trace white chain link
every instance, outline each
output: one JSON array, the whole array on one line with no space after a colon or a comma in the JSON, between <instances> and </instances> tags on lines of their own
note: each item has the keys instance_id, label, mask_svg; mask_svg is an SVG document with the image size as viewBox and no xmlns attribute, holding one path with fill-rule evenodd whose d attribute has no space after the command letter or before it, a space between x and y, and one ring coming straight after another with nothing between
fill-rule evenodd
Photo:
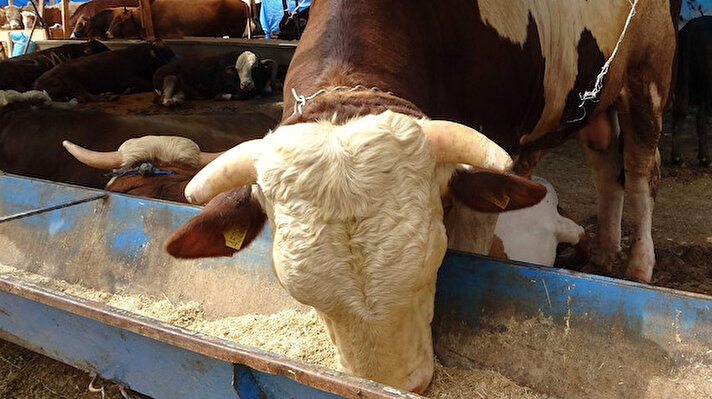
<instances>
[{"instance_id":1,"label":"white chain link","mask_svg":"<svg viewBox=\"0 0 712 399\"><path fill-rule=\"evenodd\" d=\"M591 101L596 100L599 93L603 87L603 80L609 69L610 65L617 53L632 18L636 13L636 7L639 0L632 1L628 0L631 8L625 24L613 51L611 55L604 64L596 79L593 89L579 94L581 102L578 107L583 110L582 116L576 119L568 121L570 123L575 123L583 120L586 116L586 111L584 107L586 101Z\"/></svg>"},{"instance_id":2,"label":"white chain link","mask_svg":"<svg viewBox=\"0 0 712 399\"><path fill-rule=\"evenodd\" d=\"M291 89L291 92L295 100L294 109L292 116L296 115L298 112L301 116L303 113L303 108L306 102L322 94L327 94L339 91L349 89L345 92L352 92L360 90L367 90L377 92L382 92L390 95L394 94L390 91L384 92L379 88L374 86L370 88L362 85L357 85L353 87L343 86L336 86L328 90L324 89L321 89L314 93L308 96L298 95L294 88Z\"/></svg>"}]
</instances>

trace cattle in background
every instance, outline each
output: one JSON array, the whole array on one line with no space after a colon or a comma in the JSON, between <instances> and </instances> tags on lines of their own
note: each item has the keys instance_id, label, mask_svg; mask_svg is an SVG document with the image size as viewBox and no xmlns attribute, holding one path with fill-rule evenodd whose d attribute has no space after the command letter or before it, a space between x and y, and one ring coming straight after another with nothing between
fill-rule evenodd
<instances>
[{"instance_id":1,"label":"cattle in background","mask_svg":"<svg viewBox=\"0 0 712 399\"><path fill-rule=\"evenodd\" d=\"M712 110L712 16L706 16L690 20L680 31L678 37L678 64L677 79L673 99L672 162L679 165L684 163L681 152L680 136L682 123L687 115L689 107L698 107L696 116L698 141L698 160L702 166L709 166L711 162L708 149L707 134L708 119Z\"/></svg>"},{"instance_id":2,"label":"cattle in background","mask_svg":"<svg viewBox=\"0 0 712 399\"><path fill-rule=\"evenodd\" d=\"M97 188L104 188L109 180L105 171L82 164L62 148L63 139L99 151L114 151L126 140L151 134L178 135L191 139L205 152L220 152L245 140L262 136L275 125L276 120L261 113L240 113L228 115L158 115L148 116L107 114L102 112L56 109L52 108L69 108L71 105L52 103L51 108L31 108L27 106L0 107L0 171ZM159 168L167 167L157 159L143 158L145 162L152 162ZM158 175L149 179L145 184L152 185L163 177ZM43 105L42 101L33 104Z\"/></svg>"},{"instance_id":3,"label":"cattle in background","mask_svg":"<svg viewBox=\"0 0 712 399\"><path fill-rule=\"evenodd\" d=\"M167 106L181 105L185 100L198 99L248 99L260 94L271 94L271 84L277 72L277 66L273 60L259 60L254 53L247 51L235 51L211 56L183 58L162 67L155 72L153 79L153 87L156 94L155 102Z\"/></svg>"},{"instance_id":4,"label":"cattle in background","mask_svg":"<svg viewBox=\"0 0 712 399\"><path fill-rule=\"evenodd\" d=\"M104 152L92 151L65 140L62 144L68 152L80 162L88 166L101 170L111 171L112 177L104 188L109 191L179 202L187 202L184 195L185 186L198 170L217 157L221 152L213 153L203 152L195 142L185 137L173 136L158 136L151 135L127 140L119 146L117 151Z\"/></svg>"},{"instance_id":5,"label":"cattle in background","mask_svg":"<svg viewBox=\"0 0 712 399\"><path fill-rule=\"evenodd\" d=\"M113 19L127 8L110 8L101 11L91 17L81 16L78 18L70 38L87 38L101 40L109 40L106 34Z\"/></svg>"},{"instance_id":6,"label":"cattle in background","mask_svg":"<svg viewBox=\"0 0 712 399\"><path fill-rule=\"evenodd\" d=\"M36 20L36 16L34 12L32 11L27 11L23 10L22 12L21 10L22 23L25 28L31 28L37 23Z\"/></svg>"},{"instance_id":7,"label":"cattle in background","mask_svg":"<svg viewBox=\"0 0 712 399\"><path fill-rule=\"evenodd\" d=\"M138 0L94 0L84 3L75 3L79 5L75 12L71 16L69 22L69 27L75 27L79 19L83 17L88 19L89 18L105 9L124 7L139 7Z\"/></svg>"},{"instance_id":8,"label":"cattle in background","mask_svg":"<svg viewBox=\"0 0 712 399\"><path fill-rule=\"evenodd\" d=\"M245 2L236 0L198 0L187 2L183 0L156 0L150 4L155 36L162 38L180 38L186 36L199 36L220 37L224 36L241 37L247 33L247 23L250 18L250 8ZM107 32L108 38L132 38L145 37L140 22L140 14L131 10L127 10L114 18Z\"/></svg>"},{"instance_id":9,"label":"cattle in background","mask_svg":"<svg viewBox=\"0 0 712 399\"><path fill-rule=\"evenodd\" d=\"M16 6L5 6L4 9L6 24L2 26L3 29L7 29L14 30L21 29L23 28L22 21L22 17L20 8Z\"/></svg>"},{"instance_id":10,"label":"cattle in background","mask_svg":"<svg viewBox=\"0 0 712 399\"><path fill-rule=\"evenodd\" d=\"M483 253L490 247L497 216L477 226L473 210L497 212L531 205L542 198L546 190L540 184L506 174L512 167L505 152L486 137L516 156L520 172L530 174L537 154L579 131L585 155L592 167L599 198L599 225L592 261L609 270L620 251L623 195L626 191L635 218L627 277L649 282L655 262L651 229L654 196L659 180L658 139L671 78L679 4L660 0L635 2L636 12L627 25L632 3L618 0L553 2L482 0L399 4L374 1L319 0L312 3L309 22L292 59L284 86L283 122L262 140L254 140L233 148L202 169L186 187L186 198L195 203L213 202L165 242L166 251L177 257L190 258L233 254L221 237L227 226L253 234L259 227L251 216L266 215L274 237L272 264L280 284L297 300L317 309L337 350L340 370L400 388L422 393L431 380L434 364L431 328L436 274L451 235ZM593 100L582 101L580 94L591 90L614 48L618 49ZM226 201L217 193L249 184L240 202ZM441 189L454 204L444 216ZM490 170L455 169L452 163L462 163ZM479 136L470 126L487 133Z\"/></svg>"},{"instance_id":11,"label":"cattle in background","mask_svg":"<svg viewBox=\"0 0 712 399\"><path fill-rule=\"evenodd\" d=\"M90 41L85 43L68 44L0 61L0 90L10 90L25 91L31 89L35 80L44 73L58 65L74 59L104 52L109 50L106 46L97 41Z\"/></svg>"},{"instance_id":12,"label":"cattle in background","mask_svg":"<svg viewBox=\"0 0 712 399\"><path fill-rule=\"evenodd\" d=\"M133 93L151 91L152 87L152 77L156 70L174 59L174 54L168 47L157 41L152 44L140 44L117 50L97 54L79 59L72 60L56 67L40 76L34 83L34 89L47 91L53 99L58 99L75 97L80 101L100 101L112 97L106 93L122 94L128 92Z\"/></svg>"}]
</instances>

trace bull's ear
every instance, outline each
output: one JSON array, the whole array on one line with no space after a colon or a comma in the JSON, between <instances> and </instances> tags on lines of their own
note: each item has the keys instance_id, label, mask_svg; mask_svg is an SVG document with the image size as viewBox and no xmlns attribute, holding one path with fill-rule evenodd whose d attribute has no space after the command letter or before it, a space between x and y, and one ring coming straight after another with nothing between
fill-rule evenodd
<instances>
[{"instance_id":1,"label":"bull's ear","mask_svg":"<svg viewBox=\"0 0 712 399\"><path fill-rule=\"evenodd\" d=\"M229 65L225 67L225 73L233 75L237 75L237 70L234 65Z\"/></svg>"},{"instance_id":2,"label":"bull's ear","mask_svg":"<svg viewBox=\"0 0 712 399\"><path fill-rule=\"evenodd\" d=\"M520 209L535 205L543 199L547 192L547 187L526 178L510 174L499 174L479 169L464 171L458 171L452 177L449 184L451 193L469 207L477 211L494 213Z\"/></svg>"},{"instance_id":3,"label":"bull's ear","mask_svg":"<svg viewBox=\"0 0 712 399\"><path fill-rule=\"evenodd\" d=\"M230 256L249 245L255 239L262 229L266 220L266 216L260 205L252 196L251 186L244 186L220 194L210 201L201 212L180 228L168 238L164 244L164 250L174 257L191 259L196 258L224 256Z\"/></svg>"}]
</instances>

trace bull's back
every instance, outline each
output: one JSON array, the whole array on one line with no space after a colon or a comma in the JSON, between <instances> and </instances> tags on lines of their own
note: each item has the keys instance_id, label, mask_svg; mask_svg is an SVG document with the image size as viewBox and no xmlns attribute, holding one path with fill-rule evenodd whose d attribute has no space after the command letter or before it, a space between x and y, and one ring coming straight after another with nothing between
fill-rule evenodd
<instances>
[{"instance_id":1,"label":"bull's back","mask_svg":"<svg viewBox=\"0 0 712 399\"><path fill-rule=\"evenodd\" d=\"M186 2L179 0L156 0L151 6L155 31L163 37L198 36L221 36L226 35L240 37L244 31L249 15L249 8L244 2L236 0L201 0Z\"/></svg>"},{"instance_id":2,"label":"bull's back","mask_svg":"<svg viewBox=\"0 0 712 399\"><path fill-rule=\"evenodd\" d=\"M0 90L27 90L31 88L35 80L43 74L58 65L72 59L78 58L84 55L85 46L81 44L72 44L58 47L16 57L6 60L0 61Z\"/></svg>"}]
</instances>

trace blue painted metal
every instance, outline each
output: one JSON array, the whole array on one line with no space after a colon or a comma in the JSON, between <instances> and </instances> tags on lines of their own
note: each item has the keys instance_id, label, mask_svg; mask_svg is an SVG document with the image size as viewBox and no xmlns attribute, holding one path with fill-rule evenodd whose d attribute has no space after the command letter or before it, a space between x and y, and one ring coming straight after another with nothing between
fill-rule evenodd
<instances>
[{"instance_id":1,"label":"blue painted metal","mask_svg":"<svg viewBox=\"0 0 712 399\"><path fill-rule=\"evenodd\" d=\"M439 318L448 318L475 326L481 316L491 314L515 314L530 318L539 312L553 316L554 320L564 324L566 317L572 323L603 331L615 327L620 328L630 337L638 337L653 340L666 347L677 339L693 340L712 348L712 297L698 295L600 276L584 274L566 270L506 261L454 251L449 251L439 272L435 308L435 312Z\"/></svg>"},{"instance_id":2,"label":"blue painted metal","mask_svg":"<svg viewBox=\"0 0 712 399\"><path fill-rule=\"evenodd\" d=\"M155 398L186 399L204 398L219 399L234 399L238 397L232 386L233 364L172 345L103 323L5 292L0 290L0 325L7 338L79 368L95 371L104 378L120 381L130 388ZM274 399L278 398L309 399L331 399L339 397L298 383L282 376L274 376L252 370L244 366L239 366L243 373L253 373L266 396L252 395L255 391L241 390L241 399ZM264 384L270 385L266 390Z\"/></svg>"},{"instance_id":3,"label":"blue painted metal","mask_svg":"<svg viewBox=\"0 0 712 399\"><path fill-rule=\"evenodd\" d=\"M44 288L0 276L0 335L72 365L97 372L157 398L206 397L325 398L346 397L381 398L417 397L366 381L194 333ZM266 228L249 248L232 258L178 261L165 256L160 245L168 235L200 211L198 207L110 194L106 200L86 203L0 224L0 263L111 292L119 290L161 297L164 293L184 301L197 300L220 314L229 314L244 287L236 287L230 282L250 277L260 289L280 290L270 266L271 236ZM481 317L491 314L532 316L542 312L561 324L565 320L594 329L621 328L628 336L650 339L666 350L677 339L697 342L712 349L712 298L600 277L449 251L439 272L433 327L436 334L450 323L476 325ZM0 176L0 215L72 201L102 192L8 176ZM274 305L275 296L255 305L260 311ZM285 292L280 301L292 301Z\"/></svg>"}]
</instances>

